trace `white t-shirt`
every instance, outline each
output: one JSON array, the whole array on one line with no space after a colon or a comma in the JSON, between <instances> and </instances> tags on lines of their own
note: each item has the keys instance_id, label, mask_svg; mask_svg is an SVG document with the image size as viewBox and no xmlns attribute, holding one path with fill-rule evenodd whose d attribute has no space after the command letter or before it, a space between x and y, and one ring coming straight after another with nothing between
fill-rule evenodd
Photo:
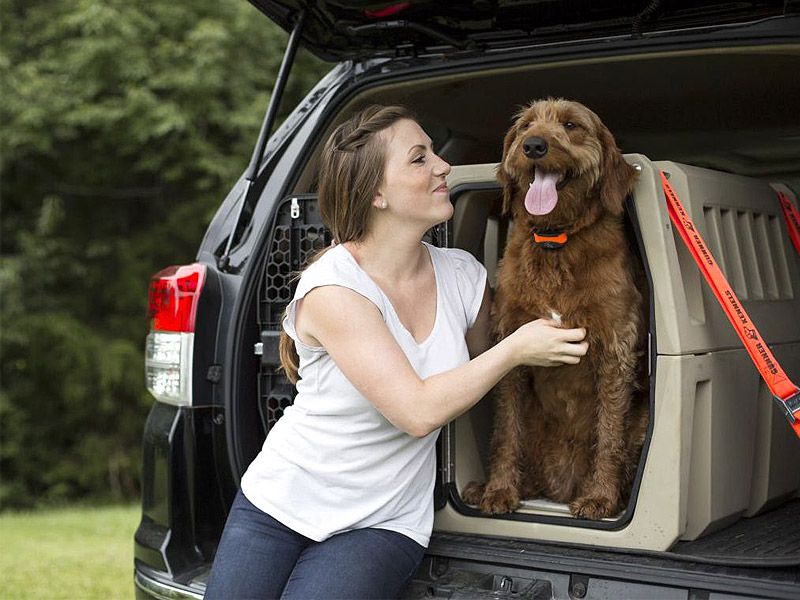
<instances>
[{"instance_id":1,"label":"white t-shirt","mask_svg":"<svg viewBox=\"0 0 800 600\"><path fill-rule=\"evenodd\" d=\"M429 337L419 344L401 323L388 298L343 245L333 247L303 272L282 326L294 340L300 360L296 399L269 433L261 451L242 478L242 491L250 502L296 532L317 541L345 531L370 527L400 532L427 548L433 524L433 493L436 469L435 446L438 431L417 439L394 427L349 381L322 347L312 347L299 340L294 325L296 303L315 287L329 285L348 287L376 304L387 325L421 379L456 367L470 360L464 334L474 323L481 305L486 279L485 268L465 250L438 248L427 244L436 277L437 294L435 323Z\"/></svg>"}]
</instances>

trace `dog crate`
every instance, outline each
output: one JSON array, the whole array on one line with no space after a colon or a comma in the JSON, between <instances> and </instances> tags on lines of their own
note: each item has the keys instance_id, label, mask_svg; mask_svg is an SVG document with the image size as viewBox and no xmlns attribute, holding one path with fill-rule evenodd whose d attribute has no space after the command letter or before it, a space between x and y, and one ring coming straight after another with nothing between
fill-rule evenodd
<instances>
[{"instance_id":1,"label":"dog crate","mask_svg":"<svg viewBox=\"0 0 800 600\"><path fill-rule=\"evenodd\" d=\"M775 192L763 181L670 162L652 162L641 154L624 156L640 173L628 210L629 229L639 248L650 282L650 427L629 506L615 518L593 521L571 517L567 506L540 499L527 499L515 513L490 517L461 502L460 493L470 481L486 481L492 422L492 402L485 400L443 430L443 468L451 501L436 513L435 530L663 551L682 540L692 540L777 505L796 495L800 486L800 445L672 225L660 185L659 171L664 170L738 296L787 373L796 381L800 378L800 261L790 243ZM495 178L496 164L454 166L448 178L455 207L450 243L468 250L485 263L493 286L509 225L500 214L500 188Z\"/></svg>"}]
</instances>

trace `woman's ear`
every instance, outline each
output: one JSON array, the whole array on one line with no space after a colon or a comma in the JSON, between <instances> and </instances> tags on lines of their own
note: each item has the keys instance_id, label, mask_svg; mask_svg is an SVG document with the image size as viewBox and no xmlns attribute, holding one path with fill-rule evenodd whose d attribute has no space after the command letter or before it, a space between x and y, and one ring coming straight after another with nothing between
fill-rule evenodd
<instances>
[{"instance_id":1,"label":"woman's ear","mask_svg":"<svg viewBox=\"0 0 800 600\"><path fill-rule=\"evenodd\" d=\"M616 215L623 215L626 197L632 192L637 175L636 170L625 161L611 132L598 120L598 135L602 148L602 156L601 175L599 183L600 200L610 213Z\"/></svg>"}]
</instances>

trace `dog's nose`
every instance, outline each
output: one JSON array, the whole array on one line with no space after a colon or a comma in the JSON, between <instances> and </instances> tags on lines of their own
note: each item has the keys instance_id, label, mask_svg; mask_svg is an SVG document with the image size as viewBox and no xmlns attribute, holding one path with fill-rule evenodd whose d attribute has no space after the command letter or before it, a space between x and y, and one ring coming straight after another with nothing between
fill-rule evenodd
<instances>
[{"instance_id":1,"label":"dog's nose","mask_svg":"<svg viewBox=\"0 0 800 600\"><path fill-rule=\"evenodd\" d=\"M548 144L542 137L530 137L525 140L523 144L523 151L526 156L530 158L537 159L542 157L548 152Z\"/></svg>"}]
</instances>

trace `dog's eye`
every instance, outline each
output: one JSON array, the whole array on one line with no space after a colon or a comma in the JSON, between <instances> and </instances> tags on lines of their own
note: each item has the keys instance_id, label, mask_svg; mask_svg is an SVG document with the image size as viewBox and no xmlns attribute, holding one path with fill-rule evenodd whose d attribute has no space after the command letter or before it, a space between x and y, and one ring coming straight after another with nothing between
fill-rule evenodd
<instances>
[{"instance_id":1,"label":"dog's eye","mask_svg":"<svg viewBox=\"0 0 800 600\"><path fill-rule=\"evenodd\" d=\"M566 130L571 130L575 129L579 126L573 122L569 121L568 121L563 124L563 125Z\"/></svg>"}]
</instances>

